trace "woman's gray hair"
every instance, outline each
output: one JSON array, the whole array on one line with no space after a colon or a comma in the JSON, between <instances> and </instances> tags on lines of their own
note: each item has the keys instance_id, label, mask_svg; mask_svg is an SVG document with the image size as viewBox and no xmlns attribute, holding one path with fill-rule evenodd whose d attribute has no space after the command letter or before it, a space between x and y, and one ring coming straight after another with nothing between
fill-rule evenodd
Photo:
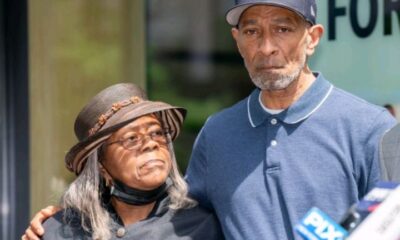
<instances>
[{"instance_id":1,"label":"woman's gray hair","mask_svg":"<svg viewBox=\"0 0 400 240\"><path fill-rule=\"evenodd\" d=\"M111 231L113 222L108 212L104 207L101 196L107 189L102 186L103 180L99 168L99 161L98 150L89 155L88 159L80 175L74 180L61 198L61 204L64 209L64 218L67 220L73 218L73 214L80 213L81 227L86 231L92 233L92 238L99 240L106 240L111 238ZM168 190L168 194L170 198L169 208L174 209L190 208L196 205L196 201L190 199L187 195L188 191L188 187L186 183L179 172L172 143L169 134L167 134L169 144L168 145L172 166L169 176L172 181L172 185Z\"/></svg>"},{"instance_id":2,"label":"woman's gray hair","mask_svg":"<svg viewBox=\"0 0 400 240\"><path fill-rule=\"evenodd\" d=\"M169 207L172 209L176 209L189 208L193 207L198 204L196 201L188 197L188 186L186 182L182 177L181 173L179 171L177 163L174 152L173 144L172 143L171 137L167 132L168 144L172 166L169 176L172 181L172 186L168 189L168 193L170 198L170 203Z\"/></svg>"},{"instance_id":3,"label":"woman's gray hair","mask_svg":"<svg viewBox=\"0 0 400 240\"><path fill-rule=\"evenodd\" d=\"M111 234L112 220L107 210L103 206L101 195L103 190L104 190L99 169L98 152L96 151L90 155L80 175L74 180L61 198L61 204L64 209L64 220L72 219L76 213L80 214L81 227L87 232L92 232L92 239L102 240L111 239Z\"/></svg>"}]
</instances>

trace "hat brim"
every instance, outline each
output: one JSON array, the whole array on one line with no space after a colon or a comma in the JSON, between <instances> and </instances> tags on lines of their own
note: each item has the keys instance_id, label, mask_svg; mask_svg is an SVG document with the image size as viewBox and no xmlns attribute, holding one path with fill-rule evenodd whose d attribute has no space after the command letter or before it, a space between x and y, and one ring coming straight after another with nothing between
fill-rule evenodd
<instances>
[{"instance_id":1,"label":"hat brim","mask_svg":"<svg viewBox=\"0 0 400 240\"><path fill-rule=\"evenodd\" d=\"M88 156L97 150L114 132L138 118L150 114L155 113L159 117L163 127L167 129L174 141L179 134L187 111L183 108L172 106L163 102L143 101L137 104L129 106L118 112L112 117L107 122L99 131L74 145L65 156L65 161L67 169L79 175L83 168Z\"/></svg>"},{"instance_id":2,"label":"hat brim","mask_svg":"<svg viewBox=\"0 0 400 240\"><path fill-rule=\"evenodd\" d=\"M285 5L279 3L279 1L273 0L272 0L268 2L264 1L261 1L249 3L245 3L243 4L237 5L228 10L226 14L226 21L232 26L237 26L239 23L240 18L244 11L253 6L258 5L266 5L280 7L284 8L296 13L297 14L304 19L312 24L315 24L309 20L306 19L305 16L293 8L291 8Z\"/></svg>"}]
</instances>

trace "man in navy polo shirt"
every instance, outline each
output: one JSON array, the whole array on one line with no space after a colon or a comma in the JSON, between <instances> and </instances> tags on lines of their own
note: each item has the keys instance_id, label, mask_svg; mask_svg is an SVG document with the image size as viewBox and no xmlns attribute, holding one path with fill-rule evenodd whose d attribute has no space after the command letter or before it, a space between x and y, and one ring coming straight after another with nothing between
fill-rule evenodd
<instances>
[{"instance_id":1,"label":"man in navy polo shirt","mask_svg":"<svg viewBox=\"0 0 400 240\"><path fill-rule=\"evenodd\" d=\"M382 134L396 123L385 109L371 104L335 87L320 73L311 72L306 61L314 52L324 31L323 26L316 24L316 4L314 0L238 0L233 8L228 11L226 19L233 27L231 31L251 79L257 88L245 99L231 107L210 117L197 138L187 172L187 178L192 196L205 206L215 211L220 221L227 239L248 240L273 240L298 239L292 228L311 207L316 206L338 221L349 207L370 190L379 177L378 145Z\"/></svg>"}]
</instances>

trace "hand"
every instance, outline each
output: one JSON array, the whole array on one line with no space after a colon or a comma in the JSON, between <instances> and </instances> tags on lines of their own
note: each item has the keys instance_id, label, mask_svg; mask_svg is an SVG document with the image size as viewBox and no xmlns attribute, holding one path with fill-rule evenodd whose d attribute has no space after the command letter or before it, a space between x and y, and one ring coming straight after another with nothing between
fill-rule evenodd
<instances>
[{"instance_id":1,"label":"hand","mask_svg":"<svg viewBox=\"0 0 400 240\"><path fill-rule=\"evenodd\" d=\"M57 212L62 209L58 206L49 206L43 209L42 209L37 213L35 215L32 220L31 219L30 225L26 230L24 235L23 235L21 239L24 240L40 240L40 237L44 235L44 230L42 224L45 220L57 213Z\"/></svg>"}]
</instances>

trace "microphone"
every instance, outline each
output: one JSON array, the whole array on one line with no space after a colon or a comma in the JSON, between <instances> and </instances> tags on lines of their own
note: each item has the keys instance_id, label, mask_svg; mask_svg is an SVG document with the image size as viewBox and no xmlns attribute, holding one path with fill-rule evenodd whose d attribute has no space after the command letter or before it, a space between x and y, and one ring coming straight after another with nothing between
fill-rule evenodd
<instances>
[{"instance_id":1,"label":"microphone","mask_svg":"<svg viewBox=\"0 0 400 240\"><path fill-rule=\"evenodd\" d=\"M400 184L391 182L378 182L376 186L359 202L351 207L342 219L339 225L326 214L317 208L313 207L295 227L295 230L306 240L318 240L322 239L335 240L390 240L400 240Z\"/></svg>"},{"instance_id":2,"label":"microphone","mask_svg":"<svg viewBox=\"0 0 400 240\"><path fill-rule=\"evenodd\" d=\"M385 197L384 201L377 206L354 230L348 239L349 240L363 240L367 239L376 240L400 240L400 185L396 188L391 190L389 195Z\"/></svg>"},{"instance_id":3,"label":"microphone","mask_svg":"<svg viewBox=\"0 0 400 240\"><path fill-rule=\"evenodd\" d=\"M399 183L389 182L378 182L374 188L364 196L362 200L356 204L351 207L345 215L340 222L341 227L342 226L350 233L378 207L392 192L395 189L400 185Z\"/></svg>"}]
</instances>

